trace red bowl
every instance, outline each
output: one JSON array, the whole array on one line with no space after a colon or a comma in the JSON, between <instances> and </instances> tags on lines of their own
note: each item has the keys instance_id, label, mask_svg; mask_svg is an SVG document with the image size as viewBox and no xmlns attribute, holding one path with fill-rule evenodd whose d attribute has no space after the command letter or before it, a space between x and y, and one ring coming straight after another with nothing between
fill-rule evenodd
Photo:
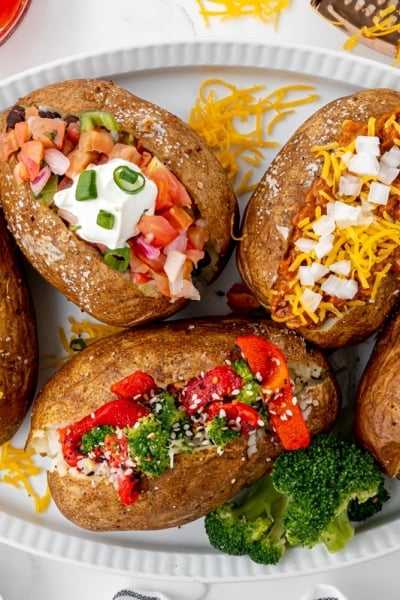
<instances>
[{"instance_id":1,"label":"red bowl","mask_svg":"<svg viewBox=\"0 0 400 600\"><path fill-rule=\"evenodd\" d=\"M31 0L1 0L0 5L0 44L4 43L15 30L21 21L30 5Z\"/></svg>"}]
</instances>

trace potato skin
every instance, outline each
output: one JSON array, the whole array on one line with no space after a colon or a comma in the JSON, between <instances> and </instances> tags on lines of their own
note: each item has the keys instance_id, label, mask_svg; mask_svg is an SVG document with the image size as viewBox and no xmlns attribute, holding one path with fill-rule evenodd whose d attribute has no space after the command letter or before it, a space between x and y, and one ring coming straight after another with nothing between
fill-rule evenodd
<instances>
[{"instance_id":1,"label":"potato skin","mask_svg":"<svg viewBox=\"0 0 400 600\"><path fill-rule=\"evenodd\" d=\"M3 214L0 210L0 391L0 444L10 440L17 431L26 415L33 400L37 380L38 360L38 345L36 327L36 319L32 301L23 270L18 249L7 229Z\"/></svg>"},{"instance_id":2,"label":"potato skin","mask_svg":"<svg viewBox=\"0 0 400 600\"><path fill-rule=\"evenodd\" d=\"M26 184L17 185L13 176L14 158L0 163L0 187L4 200L4 211L9 227L26 258L47 281L83 310L100 320L114 326L128 327L167 317L177 312L187 304L187 299L179 299L173 302L155 290L150 291L133 283L127 274L114 271L105 265L99 252L72 233L52 209L41 205L32 196ZM207 223L209 232L219 259L207 280L213 280L226 263L232 250L231 225L238 222L238 208L235 196L222 168L208 146L180 119L166 110L138 97L109 81L86 79L61 82L36 90L15 102L23 106L44 106L70 114L77 114L83 110L100 109L113 113L122 129L132 133L138 142L163 161L184 185ZM0 117L0 132L6 131L6 110Z\"/></svg>"},{"instance_id":3,"label":"potato skin","mask_svg":"<svg viewBox=\"0 0 400 600\"><path fill-rule=\"evenodd\" d=\"M385 473L391 477L400 477L400 377L399 373L400 349L400 313L398 310L387 323L377 338L376 343L361 379L357 394L355 417L355 433L358 440L376 459Z\"/></svg>"},{"instance_id":4,"label":"potato skin","mask_svg":"<svg viewBox=\"0 0 400 600\"><path fill-rule=\"evenodd\" d=\"M180 378L184 380L225 362L239 334L250 333L267 337L285 352L289 365L317 365L323 369L323 379L309 389L309 397L315 401L308 418L311 434L329 430L337 416L340 403L340 394L325 357L321 351L308 347L302 338L270 321L254 321L225 317L182 321L171 321L162 325L137 328L102 339L72 358L44 385L35 402L27 445L34 445L37 433L50 425L72 422L81 418L110 399L109 385L139 368L150 373L161 387ZM69 474L61 476L56 472L49 473L48 479L52 495L58 507L65 517L81 527L91 530L154 530L177 526L195 520L229 499L246 486L270 470L274 458L283 450L275 436L270 433L257 445L257 452L248 456L248 436L242 436L228 445L220 457L215 448L205 448L193 455L185 454L176 456L174 467L166 471L159 478L142 478L142 491L138 501L128 507L122 506L112 485L102 481Z\"/></svg>"},{"instance_id":5,"label":"potato skin","mask_svg":"<svg viewBox=\"0 0 400 600\"><path fill-rule=\"evenodd\" d=\"M365 122L372 116L379 116L400 107L400 92L388 89L364 90L330 102L305 121L297 130L274 159L249 201L243 221L237 256L237 264L243 279L261 304L268 309L270 304L269 295L277 276L279 263L286 255L289 243L279 232L278 227L287 227L291 232L292 220L312 183L322 167L311 151L312 146L333 142L345 118ZM390 273L383 281L374 303L366 304L352 309L342 318L329 320L319 327L302 327L297 330L306 339L324 348L337 348L358 343L368 337L382 325L398 299L399 279Z\"/></svg>"}]
</instances>

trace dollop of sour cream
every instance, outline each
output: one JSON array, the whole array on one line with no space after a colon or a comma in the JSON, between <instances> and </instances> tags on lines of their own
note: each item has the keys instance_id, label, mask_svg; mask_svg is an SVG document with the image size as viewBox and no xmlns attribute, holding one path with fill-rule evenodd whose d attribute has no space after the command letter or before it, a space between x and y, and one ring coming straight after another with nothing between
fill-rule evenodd
<instances>
[{"instance_id":1,"label":"dollop of sour cream","mask_svg":"<svg viewBox=\"0 0 400 600\"><path fill-rule=\"evenodd\" d=\"M54 202L57 207L74 218L73 226L77 228L76 234L87 242L104 245L111 250L126 246L127 240L137 235L137 224L144 213L153 215L158 191L155 183L143 175L142 171L137 165L122 159L113 159L103 164L90 166L87 168L96 171L97 198L88 200L76 200L76 192L79 175L75 176L71 186L57 192L54 196ZM141 173L145 178L145 185L141 190L133 194L123 190L114 182L114 171L120 166L124 166ZM108 229L96 223L99 211L105 211L113 215L114 221L112 228Z\"/></svg>"}]
</instances>

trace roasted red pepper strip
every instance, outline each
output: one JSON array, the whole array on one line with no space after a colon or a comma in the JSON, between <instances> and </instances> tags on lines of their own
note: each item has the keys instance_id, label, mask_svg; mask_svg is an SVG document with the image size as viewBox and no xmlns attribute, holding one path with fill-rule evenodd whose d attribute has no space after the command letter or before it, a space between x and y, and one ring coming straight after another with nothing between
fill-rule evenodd
<instances>
[{"instance_id":1,"label":"roasted red pepper strip","mask_svg":"<svg viewBox=\"0 0 400 600\"><path fill-rule=\"evenodd\" d=\"M226 402L218 401L211 404L207 407L208 420L210 421L217 416L225 416L227 425L229 428L230 422L234 424L241 433L248 434L263 426L263 420L260 414L252 407L244 403L238 401Z\"/></svg>"},{"instance_id":2,"label":"roasted red pepper strip","mask_svg":"<svg viewBox=\"0 0 400 600\"><path fill-rule=\"evenodd\" d=\"M158 389L158 387L153 377L145 372L138 370L110 386L110 391L121 398L136 398L140 396L144 396Z\"/></svg>"},{"instance_id":3,"label":"roasted red pepper strip","mask_svg":"<svg viewBox=\"0 0 400 600\"><path fill-rule=\"evenodd\" d=\"M149 409L134 400L128 399L117 399L109 402L103 405L91 414L72 424L58 430L61 445L65 461L71 466L76 466L78 461L83 456L79 451L80 443L83 435L94 427L97 426L107 425L121 428L126 427L131 427L139 419L149 413Z\"/></svg>"},{"instance_id":4,"label":"roasted red pepper strip","mask_svg":"<svg viewBox=\"0 0 400 600\"><path fill-rule=\"evenodd\" d=\"M293 450L308 446L311 438L309 430L300 408L293 394L289 373L285 358L281 350L268 340L257 336L250 335L237 337L236 342L254 374L261 380L261 388L270 416L270 421L282 444L286 450Z\"/></svg>"},{"instance_id":5,"label":"roasted red pepper strip","mask_svg":"<svg viewBox=\"0 0 400 600\"><path fill-rule=\"evenodd\" d=\"M227 397L231 396L233 392L242 388L243 384L242 378L228 365L213 368L208 371L202 376L196 376L189 381L182 391L181 400L188 414L192 415L200 411L209 404Z\"/></svg>"}]
</instances>

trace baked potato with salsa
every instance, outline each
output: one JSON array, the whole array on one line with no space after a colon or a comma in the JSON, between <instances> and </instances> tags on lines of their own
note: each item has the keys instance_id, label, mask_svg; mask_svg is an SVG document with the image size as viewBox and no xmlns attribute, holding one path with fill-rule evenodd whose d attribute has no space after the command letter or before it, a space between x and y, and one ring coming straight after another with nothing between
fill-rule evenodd
<instances>
[{"instance_id":1,"label":"baked potato with salsa","mask_svg":"<svg viewBox=\"0 0 400 600\"><path fill-rule=\"evenodd\" d=\"M253 321L242 318L223 317L173 321L125 330L97 341L70 359L45 384L35 400L27 446L51 458L48 480L52 496L62 514L77 525L90 530L156 530L182 525L205 515L270 470L273 460L283 450L307 446L312 435L331 429L339 411L340 397L338 386L322 351L308 347L302 338L275 323L265 320Z\"/></svg>"},{"instance_id":2,"label":"baked potato with salsa","mask_svg":"<svg viewBox=\"0 0 400 600\"><path fill-rule=\"evenodd\" d=\"M196 281L208 283L216 277L224 266L232 250L232 232L238 220L237 202L224 171L208 146L178 117L108 81L86 79L60 82L37 90L20 99L0 116L0 187L5 215L10 229L26 258L47 281L83 310L101 321L114 326L128 327L173 315L191 300L201 298Z\"/></svg>"},{"instance_id":3,"label":"baked potato with salsa","mask_svg":"<svg viewBox=\"0 0 400 600\"><path fill-rule=\"evenodd\" d=\"M399 211L400 181L399 173L400 163L400 92L388 89L371 89L335 100L320 109L300 126L272 162L250 200L244 217L238 253L238 266L244 281L262 305L270 312L271 318L298 332L310 341L329 349L359 343L380 328L398 299L399 279L400 215Z\"/></svg>"},{"instance_id":4,"label":"baked potato with salsa","mask_svg":"<svg viewBox=\"0 0 400 600\"><path fill-rule=\"evenodd\" d=\"M34 396L37 381L38 361L38 345L35 312L18 248L7 229L3 214L0 210L0 348L0 444L9 441L17 431L28 412Z\"/></svg>"}]
</instances>

